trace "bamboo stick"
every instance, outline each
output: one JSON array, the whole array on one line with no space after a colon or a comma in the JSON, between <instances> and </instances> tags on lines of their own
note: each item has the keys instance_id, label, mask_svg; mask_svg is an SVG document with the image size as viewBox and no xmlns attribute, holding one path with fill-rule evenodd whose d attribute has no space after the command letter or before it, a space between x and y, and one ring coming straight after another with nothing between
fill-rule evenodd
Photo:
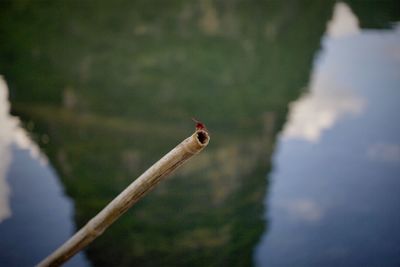
<instances>
[{"instance_id":1,"label":"bamboo stick","mask_svg":"<svg viewBox=\"0 0 400 267\"><path fill-rule=\"evenodd\" d=\"M37 266L41 267L50 266L59 266L85 247L96 238L102 234L108 227L142 197L155 187L155 185L194 155L200 152L208 143L210 138L206 128L197 128L194 134L183 141L153 165L133 182L113 200L99 213L94 217L82 228L59 248L46 258L40 262Z\"/></svg>"}]
</instances>

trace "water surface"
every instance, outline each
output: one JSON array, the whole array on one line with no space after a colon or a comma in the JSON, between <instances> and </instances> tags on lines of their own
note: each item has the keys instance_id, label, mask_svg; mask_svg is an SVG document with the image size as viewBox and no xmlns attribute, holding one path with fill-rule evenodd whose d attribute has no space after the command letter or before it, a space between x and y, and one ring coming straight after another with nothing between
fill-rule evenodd
<instances>
[{"instance_id":1,"label":"water surface","mask_svg":"<svg viewBox=\"0 0 400 267\"><path fill-rule=\"evenodd\" d=\"M5 83L1 78L0 83L0 114L2 129L0 141L2 164L0 170L0 181L1 185L0 196L0 266L32 266L36 264L58 247L75 231L75 224L73 220L73 203L66 195L57 175L48 162L46 156L41 153L37 145L30 139L25 130L20 127L18 119L9 115L8 89ZM69 266L88 266L88 262L82 253L68 263Z\"/></svg>"},{"instance_id":2,"label":"water surface","mask_svg":"<svg viewBox=\"0 0 400 267\"><path fill-rule=\"evenodd\" d=\"M399 205L400 201L400 127L397 117L400 111L400 27L396 26L390 30L363 30L358 27L358 19L346 4L336 4L333 18L324 37L322 50L315 61L308 92L290 105L289 118L279 138L273 160L273 170L269 175L271 182L270 195L264 200L268 210L266 216L270 222L269 230L264 235L256 250L255 259L259 266L397 266L400 262L400 234L398 230L400 223Z\"/></svg>"},{"instance_id":3,"label":"water surface","mask_svg":"<svg viewBox=\"0 0 400 267\"><path fill-rule=\"evenodd\" d=\"M396 221L386 216L395 208L385 197L396 199L394 177L398 170L396 160L388 162L381 159L397 157L398 131L395 121L397 97L397 32L391 23L400 20L398 1L348 1L340 5L347 16L336 16L335 1L303 0L283 1L127 1L5 1L0 2L0 34L5 41L0 42L0 70L9 84L12 113L20 118L22 126L48 160L48 164L33 171L31 179L50 176L61 182L63 187L54 187L55 193L65 191L73 204L58 204L80 228L142 172L194 130L191 117L204 121L211 132L211 143L204 151L126 213L85 251L93 266L243 266L292 263L285 253L292 253L301 264L338 263L364 262L370 258L359 259L357 253L369 251L372 242L360 247L357 243L372 237L382 241L383 231L389 231ZM25 154L15 148L5 150L9 163L20 172L30 165ZM363 229L356 223L340 223L336 216L359 222L359 211L374 217L380 231L366 234L373 228L367 223ZM377 262L386 256L390 264L397 259L393 254L398 240L394 233L383 248L388 254L377 254ZM9 209L2 212L5 224L13 211L12 182L6 179L9 190L3 186ZM50 211L37 215L22 209L25 217L33 216L32 221L50 218ZM304 230L305 239L296 240L292 227ZM365 177L374 174L385 177L387 184ZM359 235L341 243L339 239L350 232ZM326 178L316 178L316 170L327 169ZM379 199L369 205L365 203L370 192ZM289 180L286 172L297 172L296 181ZM13 254L13 249L4 249L4 258ZM310 254L315 246L322 251L319 255ZM324 244L305 241L313 236ZM64 225L65 234L71 232L70 226ZM353 217L349 216L351 206L355 211ZM336 213L328 208L332 204Z\"/></svg>"}]
</instances>

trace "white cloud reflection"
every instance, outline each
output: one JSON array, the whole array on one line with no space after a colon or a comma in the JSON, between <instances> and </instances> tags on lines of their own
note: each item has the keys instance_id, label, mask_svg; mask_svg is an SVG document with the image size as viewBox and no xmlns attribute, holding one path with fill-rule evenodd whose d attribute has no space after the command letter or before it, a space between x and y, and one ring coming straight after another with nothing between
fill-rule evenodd
<instances>
[{"instance_id":1,"label":"white cloud reflection","mask_svg":"<svg viewBox=\"0 0 400 267\"><path fill-rule=\"evenodd\" d=\"M10 146L13 140L12 133L16 129L17 122L14 118L9 115L10 106L8 100L8 91L5 82L0 75L0 128L1 126L0 135L0 199L0 222L7 218L11 216L11 212L9 202L10 192L10 188L7 182L6 177L11 160L12 156L11 153Z\"/></svg>"},{"instance_id":2,"label":"white cloud reflection","mask_svg":"<svg viewBox=\"0 0 400 267\"><path fill-rule=\"evenodd\" d=\"M311 84L311 93L306 95L290 105L289 122L285 127L283 135L287 138L302 139L311 142L318 142L322 134L323 130L331 128L337 120L349 114L357 115L363 110L364 104L363 99L355 95L348 90L337 85L334 80L330 76L324 77L324 74L317 73Z\"/></svg>"},{"instance_id":3,"label":"white cloud reflection","mask_svg":"<svg viewBox=\"0 0 400 267\"><path fill-rule=\"evenodd\" d=\"M327 35L332 38L339 38L347 36L356 34L360 32L359 23L357 17L353 13L349 6L344 3L340 2L335 5L332 20L328 23L327 30Z\"/></svg>"},{"instance_id":4,"label":"white cloud reflection","mask_svg":"<svg viewBox=\"0 0 400 267\"><path fill-rule=\"evenodd\" d=\"M11 216L12 212L10 208L10 202L11 190L7 180L7 173L12 160L12 150L11 148L12 144L16 144L19 148L28 150L33 158L37 159L40 163L44 164L47 162L47 158L41 153L39 148L29 137L27 133L20 125L19 119L10 115L10 104L8 98L8 88L5 81L1 75L0 78L0 160L0 223Z\"/></svg>"},{"instance_id":5,"label":"white cloud reflection","mask_svg":"<svg viewBox=\"0 0 400 267\"><path fill-rule=\"evenodd\" d=\"M400 144L378 143L374 144L373 144L369 147L368 148L367 153L367 157L372 160L376 161L393 162L400 162Z\"/></svg>"},{"instance_id":6,"label":"white cloud reflection","mask_svg":"<svg viewBox=\"0 0 400 267\"><path fill-rule=\"evenodd\" d=\"M300 139L315 143L318 142L323 131L332 127L339 119L348 115L356 115L361 113L364 108L364 100L359 96L352 92L353 90L347 85L346 80L342 82L339 76L341 64L336 64L335 57L335 50L325 48L320 61L317 66L312 75L310 85L310 92L305 95L295 102L291 104L288 121L283 132L283 137L289 139ZM325 37L330 40L330 46L335 39L344 38L359 33L358 20L347 5L343 3L338 3L335 7L333 18L328 25L328 30Z\"/></svg>"},{"instance_id":7,"label":"white cloud reflection","mask_svg":"<svg viewBox=\"0 0 400 267\"><path fill-rule=\"evenodd\" d=\"M288 215L295 219L311 223L315 222L320 221L323 215L323 211L319 204L318 203L310 199L306 198L300 198L298 199L290 200L284 203L282 208L288 213Z\"/></svg>"}]
</instances>

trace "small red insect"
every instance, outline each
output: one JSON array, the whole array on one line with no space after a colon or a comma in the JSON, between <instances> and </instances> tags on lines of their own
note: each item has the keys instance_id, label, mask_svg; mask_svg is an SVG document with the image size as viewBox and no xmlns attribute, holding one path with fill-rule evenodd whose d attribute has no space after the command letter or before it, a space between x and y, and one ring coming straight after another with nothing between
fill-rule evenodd
<instances>
[{"instance_id":1,"label":"small red insect","mask_svg":"<svg viewBox=\"0 0 400 267\"><path fill-rule=\"evenodd\" d=\"M204 124L193 117L192 119L196 124L196 129L197 131L202 130L208 131L207 130L207 129L205 125Z\"/></svg>"}]
</instances>

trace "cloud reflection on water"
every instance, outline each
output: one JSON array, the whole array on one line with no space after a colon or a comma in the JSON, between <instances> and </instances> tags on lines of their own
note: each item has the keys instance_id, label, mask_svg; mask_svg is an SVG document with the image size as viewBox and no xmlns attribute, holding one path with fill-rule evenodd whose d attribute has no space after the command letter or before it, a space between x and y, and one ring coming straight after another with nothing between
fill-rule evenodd
<instances>
[{"instance_id":1,"label":"cloud reflection on water","mask_svg":"<svg viewBox=\"0 0 400 267\"><path fill-rule=\"evenodd\" d=\"M9 266L32 266L55 249L75 231L73 220L73 204L70 199L66 197L56 174L48 162L47 158L41 151L39 147L29 136L28 132L21 127L19 119L10 115L10 104L8 98L8 89L5 80L0 75L0 237L0 265ZM69 261L65 266L89 266L90 264L82 252Z\"/></svg>"},{"instance_id":2,"label":"cloud reflection on water","mask_svg":"<svg viewBox=\"0 0 400 267\"><path fill-rule=\"evenodd\" d=\"M400 70L400 24L394 24L393 29L385 30L358 29L357 19L348 6L337 2L332 20L328 25L323 41L323 47L315 62L309 92L291 105L289 117L282 134L279 138L273 161L274 168L270 176L272 183L269 195L265 202L268 208L269 229L261 239L255 253L255 261L260 266L359 266L376 265L395 266L399 261L398 246L400 242L400 235L398 231L400 195L399 191L400 155L400 127L398 123Z\"/></svg>"},{"instance_id":3,"label":"cloud reflection on water","mask_svg":"<svg viewBox=\"0 0 400 267\"><path fill-rule=\"evenodd\" d=\"M10 194L10 188L7 182L6 177L11 160L11 153L10 146L13 140L12 135L17 123L16 119L9 115L10 106L8 100L8 91L4 80L0 75L0 125L1 129L0 134L0 154L1 158L0 163L0 223L11 216L11 212L9 200Z\"/></svg>"},{"instance_id":4,"label":"cloud reflection on water","mask_svg":"<svg viewBox=\"0 0 400 267\"><path fill-rule=\"evenodd\" d=\"M300 139L315 143L318 142L323 131L330 128L341 118L349 114L354 115L360 114L364 110L365 101L359 96L352 92L352 88L348 88L347 82L342 82L338 74L340 66L333 58L337 55L333 53L324 53L318 65L318 67L312 74L310 85L310 92L305 95L299 100L291 104L288 122L285 127L283 134L287 139ZM328 24L326 36L328 42L334 42L339 39L348 37L359 33L358 20L347 5L343 3L337 3L334 10L333 18Z\"/></svg>"},{"instance_id":5,"label":"cloud reflection on water","mask_svg":"<svg viewBox=\"0 0 400 267\"><path fill-rule=\"evenodd\" d=\"M372 160L377 161L394 162L392 163L400 162L400 144L379 143L375 143L368 147L367 152L367 157Z\"/></svg>"},{"instance_id":6,"label":"cloud reflection on water","mask_svg":"<svg viewBox=\"0 0 400 267\"><path fill-rule=\"evenodd\" d=\"M33 159L37 159L42 165L47 163L47 158L41 153L39 148L30 138L25 130L20 125L19 119L10 115L10 103L8 97L9 93L7 85L3 77L0 75L0 154L1 159L0 164L0 223L6 219L11 217L12 213L10 206L10 202L11 190L7 180L7 175L12 159L12 150L11 148L12 144L16 144L18 148L28 150Z\"/></svg>"}]
</instances>

